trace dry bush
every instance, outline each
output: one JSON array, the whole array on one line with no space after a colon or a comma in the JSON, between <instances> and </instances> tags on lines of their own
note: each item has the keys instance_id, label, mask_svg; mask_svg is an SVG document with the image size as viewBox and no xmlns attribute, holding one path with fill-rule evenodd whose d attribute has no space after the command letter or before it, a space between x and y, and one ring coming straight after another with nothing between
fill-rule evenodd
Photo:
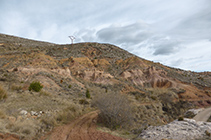
<instances>
[{"instance_id":1,"label":"dry bush","mask_svg":"<svg viewBox=\"0 0 211 140\"><path fill-rule=\"evenodd\" d=\"M174 101L173 100L178 98L178 95L174 92L172 90L161 88L157 88L153 89L149 89L147 90L151 91L152 95L151 97L152 99L154 98L159 99L162 103L166 103Z\"/></svg>"},{"instance_id":2,"label":"dry bush","mask_svg":"<svg viewBox=\"0 0 211 140\"><path fill-rule=\"evenodd\" d=\"M0 119L5 119L6 117L5 111L4 113L1 109L0 111Z\"/></svg>"},{"instance_id":3,"label":"dry bush","mask_svg":"<svg viewBox=\"0 0 211 140\"><path fill-rule=\"evenodd\" d=\"M106 126L112 129L123 128L129 128L129 127L132 123L133 118L133 114L131 105L127 97L123 95L119 94L100 94L93 102L93 106L95 106L100 110L99 119L98 119L100 123L102 123Z\"/></svg>"},{"instance_id":4,"label":"dry bush","mask_svg":"<svg viewBox=\"0 0 211 140\"><path fill-rule=\"evenodd\" d=\"M4 88L0 86L0 100L8 98L7 97L7 92L3 89Z\"/></svg>"},{"instance_id":5,"label":"dry bush","mask_svg":"<svg viewBox=\"0 0 211 140\"><path fill-rule=\"evenodd\" d=\"M51 96L51 93L50 93L46 91L43 91L43 90L39 92L39 96Z\"/></svg>"},{"instance_id":6,"label":"dry bush","mask_svg":"<svg viewBox=\"0 0 211 140\"><path fill-rule=\"evenodd\" d=\"M207 121L207 122L211 122L211 115L208 120Z\"/></svg>"},{"instance_id":7,"label":"dry bush","mask_svg":"<svg viewBox=\"0 0 211 140\"><path fill-rule=\"evenodd\" d=\"M52 129L57 123L56 124L56 120L54 116L46 116L42 117L42 118L40 122L42 123L43 129L43 130L47 130L47 131Z\"/></svg>"},{"instance_id":8,"label":"dry bush","mask_svg":"<svg viewBox=\"0 0 211 140\"><path fill-rule=\"evenodd\" d=\"M10 88L14 91L18 91L22 90L23 87L20 85L12 84Z\"/></svg>"},{"instance_id":9,"label":"dry bush","mask_svg":"<svg viewBox=\"0 0 211 140\"><path fill-rule=\"evenodd\" d=\"M62 123L65 124L69 122L74 119L78 116L81 115L81 108L78 106L74 104L71 105L66 108L65 108L59 112L58 113L56 116L56 120L58 123Z\"/></svg>"},{"instance_id":10,"label":"dry bush","mask_svg":"<svg viewBox=\"0 0 211 140\"><path fill-rule=\"evenodd\" d=\"M23 121L17 121L13 124L8 124L7 128L10 129L10 132L15 133L26 138L27 139L29 139L36 136L41 129L41 125L38 121L29 119L27 121L27 119Z\"/></svg>"}]
</instances>

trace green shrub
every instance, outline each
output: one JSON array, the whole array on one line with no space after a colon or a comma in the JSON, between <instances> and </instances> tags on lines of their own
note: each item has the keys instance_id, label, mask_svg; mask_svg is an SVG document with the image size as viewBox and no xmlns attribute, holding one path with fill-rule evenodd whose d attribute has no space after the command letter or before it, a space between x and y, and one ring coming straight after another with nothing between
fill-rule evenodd
<instances>
[{"instance_id":1,"label":"green shrub","mask_svg":"<svg viewBox=\"0 0 211 140\"><path fill-rule=\"evenodd\" d=\"M33 91L37 92L41 91L41 90L43 87L40 82L32 82L29 87L29 91L33 90Z\"/></svg>"},{"instance_id":2,"label":"green shrub","mask_svg":"<svg viewBox=\"0 0 211 140\"><path fill-rule=\"evenodd\" d=\"M7 93L0 85L0 100L8 98L7 97Z\"/></svg>"},{"instance_id":3,"label":"green shrub","mask_svg":"<svg viewBox=\"0 0 211 140\"><path fill-rule=\"evenodd\" d=\"M90 99L91 97L89 90L88 88L86 91L86 98Z\"/></svg>"}]
</instances>

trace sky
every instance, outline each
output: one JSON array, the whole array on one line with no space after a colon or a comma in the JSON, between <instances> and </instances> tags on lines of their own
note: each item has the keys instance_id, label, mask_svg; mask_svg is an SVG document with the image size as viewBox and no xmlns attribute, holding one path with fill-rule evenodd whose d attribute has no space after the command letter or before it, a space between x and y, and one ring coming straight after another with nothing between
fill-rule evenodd
<instances>
[{"instance_id":1,"label":"sky","mask_svg":"<svg viewBox=\"0 0 211 140\"><path fill-rule=\"evenodd\" d=\"M211 71L211 0L114 0L29 0L0 0L0 33L8 34L26 38L55 43L60 44L68 44L72 41L67 37L72 35L76 38L73 43L86 42L95 42L112 44L120 47L140 57L151 61L156 62L172 67L199 72L204 71Z\"/></svg>"}]
</instances>

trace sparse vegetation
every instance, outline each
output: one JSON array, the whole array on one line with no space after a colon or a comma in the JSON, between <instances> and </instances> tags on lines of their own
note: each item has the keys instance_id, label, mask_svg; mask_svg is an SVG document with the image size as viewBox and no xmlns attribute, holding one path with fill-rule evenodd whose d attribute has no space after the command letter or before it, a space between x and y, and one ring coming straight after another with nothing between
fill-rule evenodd
<instances>
[{"instance_id":1,"label":"sparse vegetation","mask_svg":"<svg viewBox=\"0 0 211 140\"><path fill-rule=\"evenodd\" d=\"M77 116L81 115L82 112L81 111L80 107L74 104L73 104L69 106L58 113L55 117L57 122L60 123L65 124L69 122L75 118Z\"/></svg>"},{"instance_id":2,"label":"sparse vegetation","mask_svg":"<svg viewBox=\"0 0 211 140\"><path fill-rule=\"evenodd\" d=\"M13 84L12 83L11 88L13 91L18 91L22 90L22 86L20 85Z\"/></svg>"},{"instance_id":3,"label":"sparse vegetation","mask_svg":"<svg viewBox=\"0 0 211 140\"><path fill-rule=\"evenodd\" d=\"M39 96L51 96L51 94L49 92L45 91L41 90L43 91L38 92L40 93Z\"/></svg>"},{"instance_id":4,"label":"sparse vegetation","mask_svg":"<svg viewBox=\"0 0 211 140\"><path fill-rule=\"evenodd\" d=\"M5 119L6 117L5 113L3 112L5 111L0 110L0 119Z\"/></svg>"},{"instance_id":5,"label":"sparse vegetation","mask_svg":"<svg viewBox=\"0 0 211 140\"><path fill-rule=\"evenodd\" d=\"M36 92L42 91L41 90L43 87L40 82L32 82L29 87L30 88L28 88L30 92L32 90Z\"/></svg>"},{"instance_id":6,"label":"sparse vegetation","mask_svg":"<svg viewBox=\"0 0 211 140\"><path fill-rule=\"evenodd\" d=\"M91 43L80 43L74 44L70 47L68 44L64 45L60 45L23 39L0 34L0 60L0 101L1 108L0 113L0 131L4 133L15 133L19 136L28 139L37 139L37 133L50 130L55 126L61 125L67 123L76 117L93 110L98 107L100 111L99 122L108 129L112 129L124 128L129 129L131 124L135 128L130 128L134 131L126 130L136 135L140 134L142 130L151 125L161 125L177 119L182 120L182 118L177 118L182 114L190 107L189 99L200 97L195 103L202 105L211 105L210 101L204 102L211 96L211 92L208 87L211 87L210 73L199 73L189 72L164 66L160 64L145 60L135 56L115 46L109 44ZM41 111L44 112L40 117L27 115L27 118L20 115L20 110L33 111L37 112ZM206 92L202 93L205 86ZM14 120L8 120L9 116ZM31 93L27 90L36 91ZM39 80L39 82L32 82ZM119 92L123 94L116 94ZM193 114L186 114L190 116Z\"/></svg>"},{"instance_id":7,"label":"sparse vegetation","mask_svg":"<svg viewBox=\"0 0 211 140\"><path fill-rule=\"evenodd\" d=\"M17 121L12 125L11 130L14 134L15 133L19 134L25 137L25 139L28 139L35 136L37 133L37 131L40 131L41 127L41 126L38 121L34 120L26 120L22 121Z\"/></svg>"}]
</instances>

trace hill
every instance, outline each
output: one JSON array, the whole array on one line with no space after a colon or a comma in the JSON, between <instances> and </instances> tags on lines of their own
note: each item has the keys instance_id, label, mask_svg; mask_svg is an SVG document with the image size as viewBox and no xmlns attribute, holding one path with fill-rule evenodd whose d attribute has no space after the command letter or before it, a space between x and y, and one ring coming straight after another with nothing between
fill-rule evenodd
<instances>
[{"instance_id":1,"label":"hill","mask_svg":"<svg viewBox=\"0 0 211 140\"><path fill-rule=\"evenodd\" d=\"M21 136L25 138L38 137L44 133L51 130L56 126L66 123L81 115L96 109L95 104L100 97L107 97L106 94L125 96L130 103L132 114L133 125L127 129L135 134L150 125L157 125L167 123L177 118L187 110L191 108L203 107L211 105L211 72L198 73L169 67L143 59L128 52L116 46L110 44L92 43L63 44L63 45L37 41L26 39L8 35L0 34L0 87L2 96L0 104L1 105L0 114L0 131L6 133L12 133ZM44 87L40 92L28 91L30 84L35 81L39 82ZM86 97L87 92L89 92L91 99ZM123 108L127 109L127 105ZM113 106L119 106L110 104Z\"/></svg>"}]
</instances>

